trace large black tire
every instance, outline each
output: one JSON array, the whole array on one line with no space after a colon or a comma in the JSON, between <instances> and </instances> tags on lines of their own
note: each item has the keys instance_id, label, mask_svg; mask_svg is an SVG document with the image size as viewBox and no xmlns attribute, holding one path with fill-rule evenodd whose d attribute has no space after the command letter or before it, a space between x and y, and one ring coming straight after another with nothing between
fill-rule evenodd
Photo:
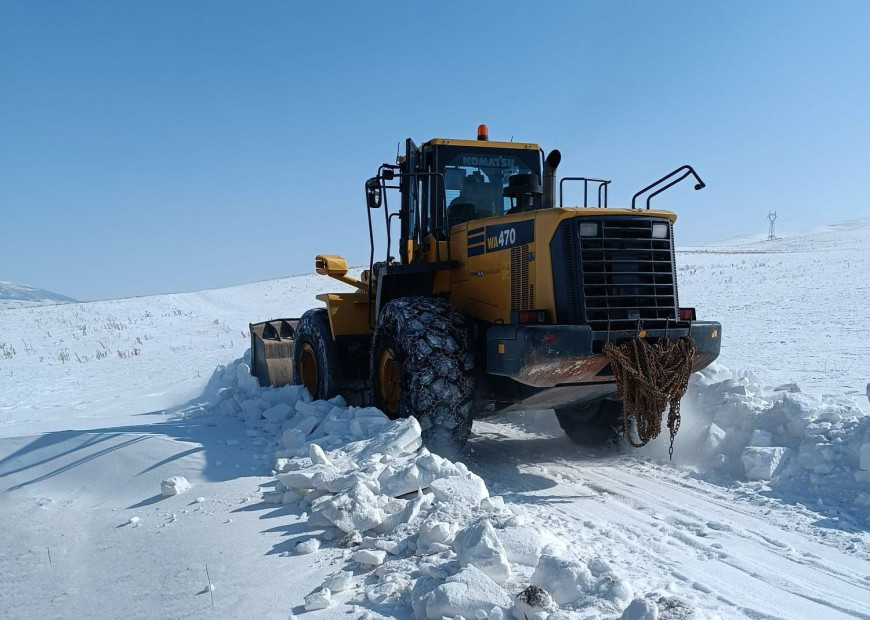
<instances>
[{"instance_id":1,"label":"large black tire","mask_svg":"<svg viewBox=\"0 0 870 620\"><path fill-rule=\"evenodd\" d=\"M305 312L298 322L295 333L293 349L293 373L294 383L304 385L315 400L326 400L339 394L340 388L339 358L336 346L332 336L327 310L322 307Z\"/></svg>"},{"instance_id":2,"label":"large black tire","mask_svg":"<svg viewBox=\"0 0 870 620\"><path fill-rule=\"evenodd\" d=\"M420 423L424 445L431 451L450 459L460 457L471 430L475 384L473 372L473 357L463 316L448 302L437 298L410 297L391 300L381 312L374 332L371 356L371 378L375 404L391 418L414 416Z\"/></svg>"},{"instance_id":3,"label":"large black tire","mask_svg":"<svg viewBox=\"0 0 870 620\"><path fill-rule=\"evenodd\" d=\"M596 447L618 443L623 431L622 420L624 413L621 402L609 399L603 399L583 404L555 409L556 416L560 425L570 439L576 444L587 447Z\"/></svg>"}]
</instances>

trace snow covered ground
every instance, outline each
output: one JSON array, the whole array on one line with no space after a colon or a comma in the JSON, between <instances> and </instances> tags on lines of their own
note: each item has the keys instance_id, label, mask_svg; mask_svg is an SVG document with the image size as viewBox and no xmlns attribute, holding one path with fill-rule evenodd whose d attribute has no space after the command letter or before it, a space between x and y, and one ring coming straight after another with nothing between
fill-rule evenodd
<instances>
[{"instance_id":1,"label":"snow covered ground","mask_svg":"<svg viewBox=\"0 0 870 620\"><path fill-rule=\"evenodd\" d=\"M245 371L248 322L299 314L338 283L319 276L302 276L215 291L0 311L0 617L311 617L622 618L870 618L870 404L870 340L859 331L869 320L870 220L776 240L678 251L681 303L723 323L722 362L692 377L673 463L667 460L666 437L643 449L581 450L564 437L551 412L524 412L476 422L464 464L449 463L422 450L414 421L388 422L377 410L345 408L341 402L314 403L298 388L260 389Z\"/></svg>"}]
</instances>

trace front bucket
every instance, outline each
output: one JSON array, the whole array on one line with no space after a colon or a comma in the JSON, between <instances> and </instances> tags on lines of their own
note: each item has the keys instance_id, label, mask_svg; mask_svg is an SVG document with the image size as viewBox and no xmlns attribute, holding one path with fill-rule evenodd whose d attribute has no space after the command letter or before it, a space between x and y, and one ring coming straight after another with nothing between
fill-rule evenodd
<instances>
[{"instance_id":1,"label":"front bucket","mask_svg":"<svg viewBox=\"0 0 870 620\"><path fill-rule=\"evenodd\" d=\"M278 319L249 325L251 338L251 374L256 377L262 387L279 387L293 383L293 345L296 327L299 319Z\"/></svg>"}]
</instances>

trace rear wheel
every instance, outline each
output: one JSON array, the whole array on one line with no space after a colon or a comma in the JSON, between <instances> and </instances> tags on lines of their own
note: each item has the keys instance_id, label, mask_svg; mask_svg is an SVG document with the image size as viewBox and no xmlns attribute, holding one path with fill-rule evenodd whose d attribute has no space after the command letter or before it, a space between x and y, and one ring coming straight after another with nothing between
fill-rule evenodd
<instances>
[{"instance_id":1,"label":"rear wheel","mask_svg":"<svg viewBox=\"0 0 870 620\"><path fill-rule=\"evenodd\" d=\"M467 336L464 319L448 302L436 298L412 297L391 300L380 314L373 338L371 357L372 386L376 405L392 418L414 416L420 421L424 445L431 451L449 458L454 458L460 455L470 433L472 418L474 390L473 359Z\"/></svg>"},{"instance_id":2,"label":"rear wheel","mask_svg":"<svg viewBox=\"0 0 870 620\"><path fill-rule=\"evenodd\" d=\"M560 425L570 439L576 444L588 447L595 447L617 443L622 432L622 417L624 413L621 402L609 399L602 399L587 403L556 409L555 412Z\"/></svg>"},{"instance_id":3,"label":"rear wheel","mask_svg":"<svg viewBox=\"0 0 870 620\"><path fill-rule=\"evenodd\" d=\"M333 339L326 309L319 308L306 311L298 322L295 333L293 351L293 371L294 383L305 386L314 400L325 400L331 398L339 393L339 382L338 353Z\"/></svg>"}]
</instances>

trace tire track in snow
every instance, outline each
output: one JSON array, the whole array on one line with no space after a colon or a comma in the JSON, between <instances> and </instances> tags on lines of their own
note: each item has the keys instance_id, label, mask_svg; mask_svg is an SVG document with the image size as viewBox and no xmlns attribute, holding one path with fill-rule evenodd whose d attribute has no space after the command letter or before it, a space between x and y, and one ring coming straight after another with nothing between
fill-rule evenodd
<instances>
[{"instance_id":1,"label":"tire track in snow","mask_svg":"<svg viewBox=\"0 0 870 620\"><path fill-rule=\"evenodd\" d=\"M760 618L784 618L780 600L785 598L785 609L805 609L808 617L857 617L870 619L870 584L861 573L870 571L867 561L828 547L794 525L795 512L765 497L762 503L749 503L757 499L695 479L687 479L683 473L636 460L631 455L611 453L591 456L561 438L545 438L509 424L476 423L469 466L485 479L491 490L532 513L541 524L563 535L581 548L602 554L632 577L633 582L656 588L673 588L670 577L682 582L683 594L723 613Z\"/></svg>"}]
</instances>

